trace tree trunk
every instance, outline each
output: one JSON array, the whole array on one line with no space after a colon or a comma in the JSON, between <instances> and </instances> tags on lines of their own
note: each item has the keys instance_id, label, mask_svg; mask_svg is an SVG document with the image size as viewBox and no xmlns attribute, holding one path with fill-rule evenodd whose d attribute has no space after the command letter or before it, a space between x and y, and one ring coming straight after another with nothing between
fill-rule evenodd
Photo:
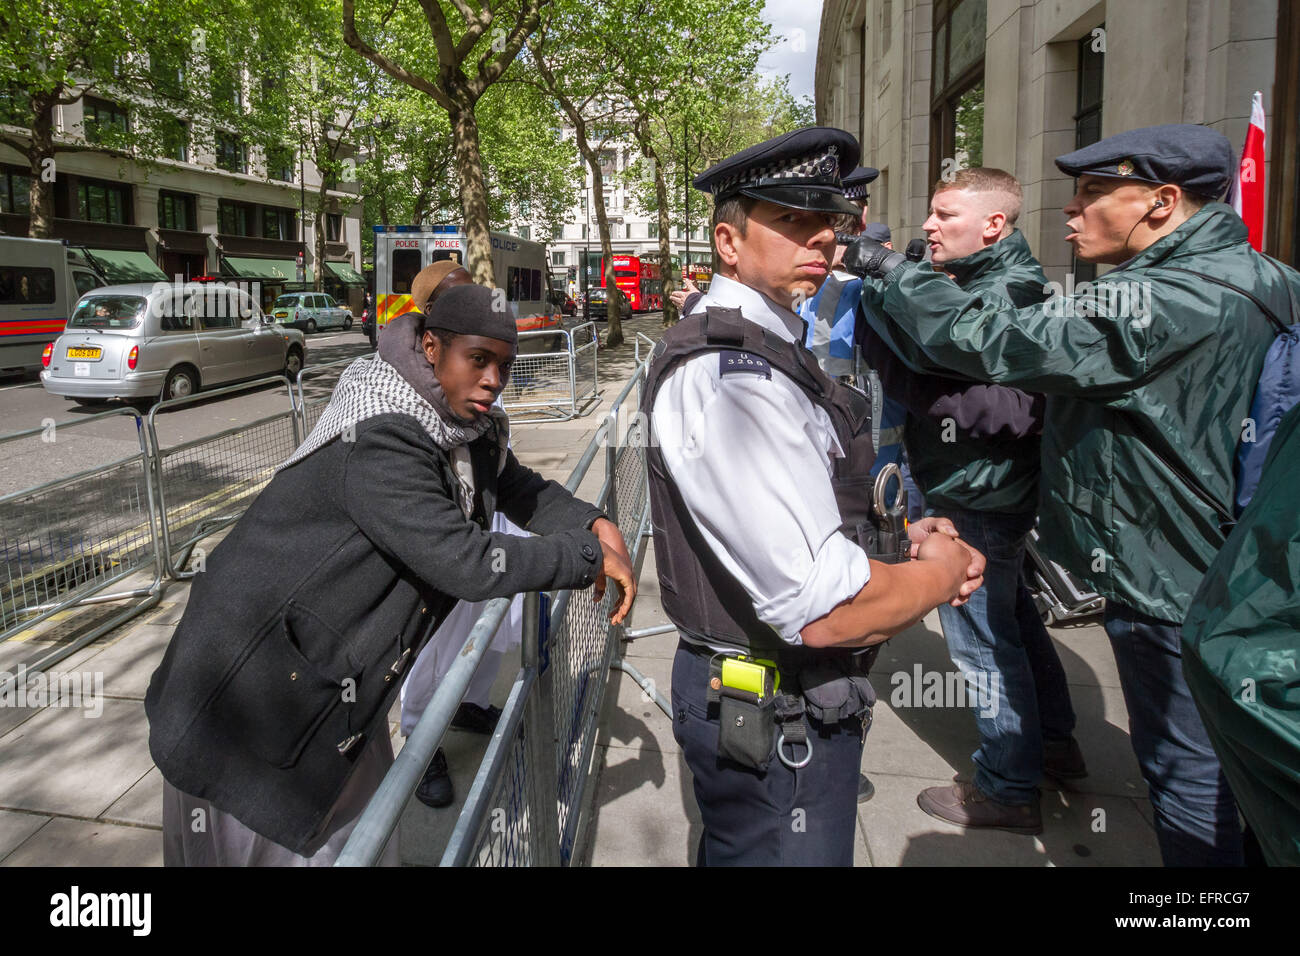
<instances>
[{"instance_id":1,"label":"tree trunk","mask_svg":"<svg viewBox=\"0 0 1300 956\"><path fill-rule=\"evenodd\" d=\"M680 318L678 311L670 299L670 294L678 287L677 276L672 268L669 235L669 213L667 188L663 173L663 167L651 148L651 157L655 163L655 178L656 200L658 211L658 242L663 282L663 326L674 325Z\"/></svg>"},{"instance_id":2,"label":"tree trunk","mask_svg":"<svg viewBox=\"0 0 1300 956\"><path fill-rule=\"evenodd\" d=\"M636 136L643 155L651 160L654 166L656 201L658 213L658 244L661 267L661 291L663 303L662 323L665 327L675 324L680 317L670 298L671 292L677 288L677 278L671 267L671 255L669 243L669 221L667 189L663 174L662 167L649 135L648 122L642 117L636 127Z\"/></svg>"},{"instance_id":3,"label":"tree trunk","mask_svg":"<svg viewBox=\"0 0 1300 956\"><path fill-rule=\"evenodd\" d=\"M326 219L326 209L327 201L325 176L321 175L321 185L318 192L314 217L314 260L315 270L313 284L313 289L317 292L323 292L323 282L325 269Z\"/></svg>"},{"instance_id":4,"label":"tree trunk","mask_svg":"<svg viewBox=\"0 0 1300 956\"><path fill-rule=\"evenodd\" d=\"M30 215L28 237L33 238L48 239L54 236L54 180L43 175L47 166L55 172L54 155L52 97L39 97L34 100L35 117L31 133L31 144L27 152L30 179L29 192ZM56 90L54 96L61 91Z\"/></svg>"},{"instance_id":5,"label":"tree trunk","mask_svg":"<svg viewBox=\"0 0 1300 956\"><path fill-rule=\"evenodd\" d=\"M488 209L477 122L473 107L459 107L450 117L454 136L456 165L460 186L461 203L465 219L464 228L466 239L466 267L475 282L490 287L495 286L490 240Z\"/></svg>"},{"instance_id":6,"label":"tree trunk","mask_svg":"<svg viewBox=\"0 0 1300 956\"><path fill-rule=\"evenodd\" d=\"M586 123L566 99L560 100L574 125L577 144L592 173L593 181L593 204L595 209L604 266L604 285L606 289L607 332L605 343L607 347L616 347L624 343L621 321L622 296L616 284L612 256L612 246L609 233L609 225L603 197L603 178L598 155L591 147L586 134Z\"/></svg>"}]
</instances>

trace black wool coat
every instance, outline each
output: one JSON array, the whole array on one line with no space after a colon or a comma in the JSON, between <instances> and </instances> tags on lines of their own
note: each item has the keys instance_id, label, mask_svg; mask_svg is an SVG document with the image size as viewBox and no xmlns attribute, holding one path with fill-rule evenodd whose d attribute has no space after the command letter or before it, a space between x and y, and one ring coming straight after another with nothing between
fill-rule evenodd
<instances>
[{"instance_id":1,"label":"black wool coat","mask_svg":"<svg viewBox=\"0 0 1300 956\"><path fill-rule=\"evenodd\" d=\"M358 423L353 442L338 438L275 476L193 578L187 608L145 695L152 758L173 787L208 801L262 835L299 853L314 853L325 819L371 735L388 733L386 717L406 668L458 599L477 601L535 589L584 588L593 582L601 567L601 547L590 527L602 513L519 463L509 451L498 476L499 447L493 429L470 445L477 495L469 520L459 506L451 461L412 416L387 413ZM525 538L485 531L497 506L513 521L539 537Z\"/></svg>"}]
</instances>

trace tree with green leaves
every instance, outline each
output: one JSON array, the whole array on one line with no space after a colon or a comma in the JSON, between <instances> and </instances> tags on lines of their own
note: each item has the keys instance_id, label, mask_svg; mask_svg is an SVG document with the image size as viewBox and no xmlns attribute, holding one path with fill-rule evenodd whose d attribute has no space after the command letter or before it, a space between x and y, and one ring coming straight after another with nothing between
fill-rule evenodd
<instances>
[{"instance_id":1,"label":"tree with green leaves","mask_svg":"<svg viewBox=\"0 0 1300 956\"><path fill-rule=\"evenodd\" d=\"M175 152L183 135L191 146L195 137L210 136L211 124L182 125L182 118L220 115L235 97L217 97L199 78L231 76L242 52L214 40L222 35L215 26L251 25L251 9L240 0L218 0L214 3L185 0L4 0L0 7L0 121L28 130L27 135L0 132L0 142L25 158L29 173L30 236L46 239L53 234L54 194L58 155L87 151L143 162ZM55 127L55 106L84 105L86 118L80 129L60 131Z\"/></svg>"},{"instance_id":2,"label":"tree with green leaves","mask_svg":"<svg viewBox=\"0 0 1300 956\"><path fill-rule=\"evenodd\" d=\"M673 146L675 133L680 129L684 137L692 122L701 126L742 88L750 84L760 55L771 45L770 29L762 18L763 0L611 0L619 8L620 33L607 38L607 43L627 51L613 77L633 114L632 129L644 162L637 164L636 173L644 184L642 208L658 211L659 255L662 269L665 325L677 320L668 295L676 285L669 247L669 222L676 212L670 202L670 174L680 169L683 183L691 166L689 154L678 163ZM703 211L706 204L701 200L696 208Z\"/></svg>"},{"instance_id":3,"label":"tree with green leaves","mask_svg":"<svg viewBox=\"0 0 1300 956\"><path fill-rule=\"evenodd\" d=\"M358 0L342 0L343 37L348 45L393 78L431 97L447 113L455 147L455 160L467 241L467 267L477 283L492 285L489 208L477 107L488 89L502 77L540 21L547 0L485 0L477 5L466 0L449 0L454 12L445 10L440 0L418 0L418 4L396 0L384 5L389 14L367 7L358 18Z\"/></svg>"},{"instance_id":4,"label":"tree with green leaves","mask_svg":"<svg viewBox=\"0 0 1300 956\"><path fill-rule=\"evenodd\" d=\"M626 140L631 132L626 101L611 91L611 75L627 62L608 42L617 22L618 7L606 1L593 8L576 2L566 2L556 8L551 18L529 38L528 46L534 83L558 104L574 133L574 142L592 177L592 207L595 212L604 268L607 321L606 345L614 348L624 342L621 324L622 293L616 285L609 218L604 199L604 161L608 146Z\"/></svg>"}]
</instances>

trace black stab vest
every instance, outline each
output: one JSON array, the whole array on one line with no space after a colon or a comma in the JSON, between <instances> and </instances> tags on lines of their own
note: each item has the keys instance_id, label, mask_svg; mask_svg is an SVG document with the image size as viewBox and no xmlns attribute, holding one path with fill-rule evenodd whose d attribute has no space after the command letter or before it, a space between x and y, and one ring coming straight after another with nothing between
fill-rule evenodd
<instances>
[{"instance_id":1,"label":"black stab vest","mask_svg":"<svg viewBox=\"0 0 1300 956\"><path fill-rule=\"evenodd\" d=\"M703 313L680 320L655 347L640 407L648 425L660 383L685 360L705 352L722 353L721 360L762 365L761 359L790 378L813 403L827 412L845 456L833 460L832 482L841 520L840 532L863 548L870 557L882 557L876 553L877 531L872 519L872 467L876 455L872 440L871 405L868 396L825 375L810 351L742 317L738 309L711 307ZM710 643L731 645L757 654L778 652L789 647L771 627L758 619L747 591L713 554L686 507L665 466L656 435L650 438L647 454L654 543L663 609L678 629L709 639ZM791 487L790 495L802 494L801 489Z\"/></svg>"}]
</instances>

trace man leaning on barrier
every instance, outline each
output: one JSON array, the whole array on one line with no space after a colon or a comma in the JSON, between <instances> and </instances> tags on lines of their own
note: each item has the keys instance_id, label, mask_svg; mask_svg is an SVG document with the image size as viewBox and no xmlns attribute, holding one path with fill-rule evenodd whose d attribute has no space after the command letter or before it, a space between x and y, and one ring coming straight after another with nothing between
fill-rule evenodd
<instances>
[{"instance_id":1,"label":"man leaning on barrier","mask_svg":"<svg viewBox=\"0 0 1300 956\"><path fill-rule=\"evenodd\" d=\"M637 589L623 538L601 512L519 464L508 447L508 419L491 405L504 387L516 352L515 322L510 312L495 310L492 290L473 285L446 291L431 310L423 340L424 367L395 368L380 357L357 361L345 372L315 430L278 472L194 578L187 608L146 695L151 754L164 777L164 854L168 865L330 865L393 761L386 718L406 668L457 600L479 600L527 591L594 586L598 598L611 577L624 591L611 619L623 621ZM537 537L525 538L486 531L497 508ZM392 840L385 862L395 862L397 840Z\"/></svg>"},{"instance_id":2,"label":"man leaning on barrier","mask_svg":"<svg viewBox=\"0 0 1300 956\"><path fill-rule=\"evenodd\" d=\"M674 735L691 770L704 827L697 859L701 865L852 865L861 753L874 697L866 676L876 645L945 601L963 601L978 587L983 560L929 520L913 527L917 560L886 564L868 554L896 562L909 550L898 514L888 556L867 544L872 539L871 418L866 397L831 381L802 346L804 323L791 309L825 280L835 244L832 222L858 210L844 199L838 168L856 165L858 142L842 129L808 128L762 143L714 166L695 181L715 196L714 237L719 268L694 314L673 327L655 349L642 400L654 429L648 457L655 553L664 610L682 634L671 677Z\"/></svg>"}]
</instances>

